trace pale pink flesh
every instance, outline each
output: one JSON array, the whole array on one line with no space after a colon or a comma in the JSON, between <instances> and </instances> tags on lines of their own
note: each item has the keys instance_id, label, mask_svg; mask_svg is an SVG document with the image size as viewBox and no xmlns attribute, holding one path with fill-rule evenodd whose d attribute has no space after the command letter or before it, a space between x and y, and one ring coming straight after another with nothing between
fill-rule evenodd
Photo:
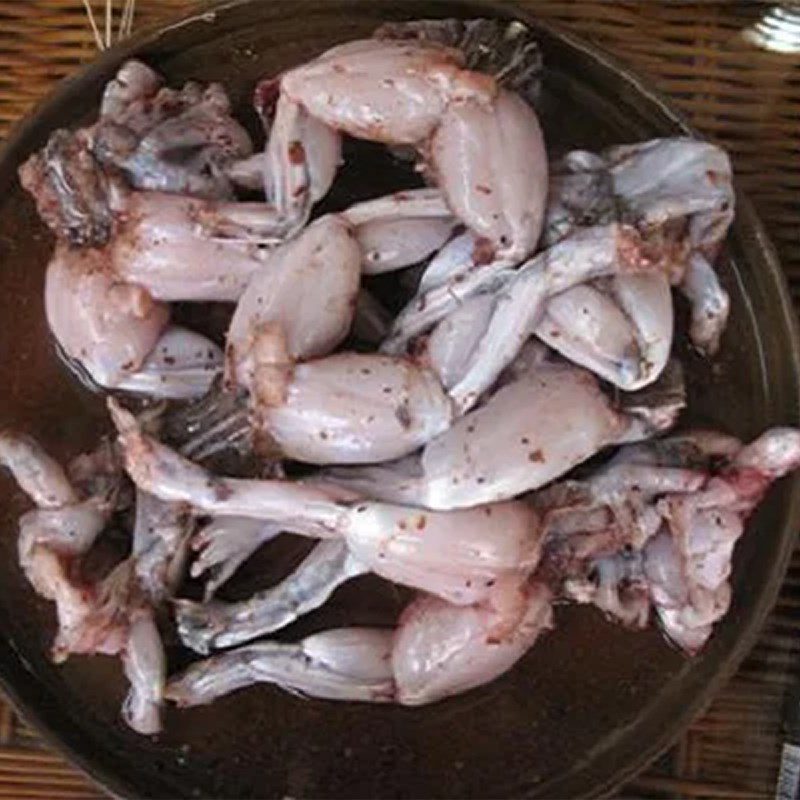
<instances>
[{"instance_id":1,"label":"pale pink flesh","mask_svg":"<svg viewBox=\"0 0 800 800\"><path fill-rule=\"evenodd\" d=\"M457 511L429 511L382 503L359 502L355 493L321 481L303 484L284 480L253 480L216 477L140 431L131 416L112 401L110 405L124 447L127 470L139 487L166 501L190 503L196 510L214 514L236 514L270 521L294 532L317 537L344 538L353 556L366 567L388 578L439 593L462 604L484 595L495 579L503 574L528 572L537 564L541 545L538 515L524 503L512 501Z\"/></svg>"},{"instance_id":2,"label":"pale pink flesh","mask_svg":"<svg viewBox=\"0 0 800 800\"><path fill-rule=\"evenodd\" d=\"M52 333L67 356L82 366L93 380L103 388L118 389L155 397L184 399L204 394L222 367L222 354L219 348L206 337L183 328L169 325L169 308L138 284L122 282L115 277L107 260L107 250L69 248L59 244L48 267L45 288L45 310Z\"/></svg>"},{"instance_id":3,"label":"pale pink flesh","mask_svg":"<svg viewBox=\"0 0 800 800\"><path fill-rule=\"evenodd\" d=\"M458 308L442 320L430 334L425 347L425 355L432 369L439 377L444 387L448 389L455 385L464 373L470 357L477 346L489 323L494 309L495 299L490 295L478 295L467 300Z\"/></svg>"},{"instance_id":4,"label":"pale pink flesh","mask_svg":"<svg viewBox=\"0 0 800 800\"><path fill-rule=\"evenodd\" d=\"M341 628L322 632L308 637L297 644L289 644L266 641L246 646L196 662L186 670L169 680L165 696L179 706L192 706L206 704L235 690L258 683L272 683L293 693L326 699L356 702L390 702L395 695L391 667L392 630L373 628Z\"/></svg>"},{"instance_id":5,"label":"pale pink flesh","mask_svg":"<svg viewBox=\"0 0 800 800\"><path fill-rule=\"evenodd\" d=\"M497 300L493 314L485 333L472 355L462 378L449 392L462 413L472 407L511 361L540 321L546 302L550 297L591 279L636 273L669 274L676 266L660 252L651 256L636 233L628 227L613 224L585 229L531 259L516 271L508 274L496 290Z\"/></svg>"},{"instance_id":6,"label":"pale pink flesh","mask_svg":"<svg viewBox=\"0 0 800 800\"><path fill-rule=\"evenodd\" d=\"M534 502L544 515L544 525L550 535L544 560L549 569L567 570L566 595L581 602L592 602L627 624L643 625L651 605L669 637L690 654L696 653L711 636L714 624L726 614L731 596L730 578L734 545L745 529L746 520L764 496L771 483L800 465L800 430L774 427L745 447L730 437L703 431L623 449L610 465L586 482L556 484L534 496ZM573 576L573 569L585 558L598 575L594 581ZM718 466L720 457L729 463ZM696 462L700 469L686 467Z\"/></svg>"},{"instance_id":7,"label":"pale pink flesh","mask_svg":"<svg viewBox=\"0 0 800 800\"><path fill-rule=\"evenodd\" d=\"M166 675L166 659L160 635L151 611L147 609L137 609L132 615L129 635L122 655L123 669L130 684L130 688L123 705L123 718L132 729L144 735L152 735L161 731L161 713Z\"/></svg>"},{"instance_id":8,"label":"pale pink flesh","mask_svg":"<svg viewBox=\"0 0 800 800\"><path fill-rule=\"evenodd\" d=\"M448 217L441 220L409 217L408 218L377 220L360 225L355 231L362 251L362 270L364 274L371 275L394 271L422 261L442 246L448 240L453 228L452 218Z\"/></svg>"},{"instance_id":9,"label":"pale pink flesh","mask_svg":"<svg viewBox=\"0 0 800 800\"><path fill-rule=\"evenodd\" d=\"M58 246L47 270L45 289L45 309L49 325L55 337L68 356L80 362L99 385L113 387L122 379L140 368L167 326L169 315L167 306L157 301L141 286L119 282L110 271L102 250L80 249Z\"/></svg>"},{"instance_id":10,"label":"pale pink flesh","mask_svg":"<svg viewBox=\"0 0 800 800\"><path fill-rule=\"evenodd\" d=\"M518 95L501 89L491 106L474 102L450 105L446 110L430 144L430 163L438 185L456 216L476 234L492 243L498 253L512 261L521 261L533 251L540 235L547 193L547 160L543 136L535 113Z\"/></svg>"},{"instance_id":11,"label":"pale pink flesh","mask_svg":"<svg viewBox=\"0 0 800 800\"><path fill-rule=\"evenodd\" d=\"M361 252L349 225L338 215L327 215L308 226L299 236L273 251L253 277L238 303L227 334L228 372L242 386L250 389L257 364L252 360L251 351L264 325L280 329L289 358L303 360L328 354L341 342L350 328L359 285Z\"/></svg>"},{"instance_id":12,"label":"pale pink flesh","mask_svg":"<svg viewBox=\"0 0 800 800\"><path fill-rule=\"evenodd\" d=\"M539 558L541 543L539 520L535 512L524 503L510 501L455 511L430 511L385 503L365 502L356 504L343 521L343 534L353 555L373 571L385 578L435 594L459 605L469 604L484 598L499 577L509 574L524 575L535 567Z\"/></svg>"},{"instance_id":13,"label":"pale pink flesh","mask_svg":"<svg viewBox=\"0 0 800 800\"><path fill-rule=\"evenodd\" d=\"M499 88L493 77L462 69L462 53L424 41L365 40L338 46L309 63L283 74L280 93L332 128L357 137L393 145L414 145L421 154L452 212L478 236L486 240L494 250L512 261L524 259L534 248L540 234L547 190L547 163L542 134L535 113L518 95Z\"/></svg>"},{"instance_id":14,"label":"pale pink flesh","mask_svg":"<svg viewBox=\"0 0 800 800\"><path fill-rule=\"evenodd\" d=\"M152 192L139 192L127 194L122 210L124 214L117 233L107 247L109 268L117 278L144 286L156 299L167 301L237 301L253 274L261 267L269 253L269 245L281 240L273 208L263 203L205 201L181 196Z\"/></svg>"},{"instance_id":15,"label":"pale pink flesh","mask_svg":"<svg viewBox=\"0 0 800 800\"><path fill-rule=\"evenodd\" d=\"M416 449L447 428L452 420L451 404L433 372L415 365L411 361L372 354L342 353L299 365L294 369L283 404L258 408L266 430L287 456L311 463L368 463L398 458Z\"/></svg>"},{"instance_id":16,"label":"pale pink flesh","mask_svg":"<svg viewBox=\"0 0 800 800\"><path fill-rule=\"evenodd\" d=\"M327 193L341 161L341 138L338 131L309 114L303 106L283 95L279 98L262 164L264 187L267 200L287 222L287 233L300 228L307 221L312 205Z\"/></svg>"},{"instance_id":17,"label":"pale pink flesh","mask_svg":"<svg viewBox=\"0 0 800 800\"><path fill-rule=\"evenodd\" d=\"M422 43L363 40L348 43L331 49L312 61L285 73L281 80L281 91L327 125L355 137L392 144L417 144L428 137L438 123L447 104L454 98L476 97L482 100L491 100L494 90L491 79L461 69L462 57L458 51Z\"/></svg>"},{"instance_id":18,"label":"pale pink flesh","mask_svg":"<svg viewBox=\"0 0 800 800\"><path fill-rule=\"evenodd\" d=\"M334 470L331 478L343 485L371 496L409 502L434 509L451 509L504 500L537 488L556 478L608 445L625 439L631 421L614 409L591 374L571 366L550 364L536 368L499 389L485 404L455 421L447 431L427 443L418 462L417 473L390 465Z\"/></svg>"},{"instance_id":19,"label":"pale pink flesh","mask_svg":"<svg viewBox=\"0 0 800 800\"><path fill-rule=\"evenodd\" d=\"M432 597L420 597L406 609L400 621L392 652L392 664L397 690L397 701L404 705L423 705L460 693L492 681L507 671L533 646L540 634L553 625L549 593L543 586L520 584L510 580L498 584L493 593L483 604L458 608Z\"/></svg>"},{"instance_id":20,"label":"pale pink flesh","mask_svg":"<svg viewBox=\"0 0 800 800\"><path fill-rule=\"evenodd\" d=\"M293 692L326 699L369 702L395 702L407 705L428 704L488 683L506 672L533 646L540 634L553 625L549 591L542 585L511 579L498 583L490 599L482 604L457 607L423 594L405 610L395 631L373 628L339 628L310 636L293 645L267 641L247 646L197 662L169 682L166 697L181 706L203 705L232 691L261 682L273 683Z\"/></svg>"},{"instance_id":21,"label":"pale pink flesh","mask_svg":"<svg viewBox=\"0 0 800 800\"><path fill-rule=\"evenodd\" d=\"M60 464L42 449L34 439L6 430L0 432L0 465L9 470L20 487L33 501L39 508L56 508L78 502L78 496Z\"/></svg>"}]
</instances>

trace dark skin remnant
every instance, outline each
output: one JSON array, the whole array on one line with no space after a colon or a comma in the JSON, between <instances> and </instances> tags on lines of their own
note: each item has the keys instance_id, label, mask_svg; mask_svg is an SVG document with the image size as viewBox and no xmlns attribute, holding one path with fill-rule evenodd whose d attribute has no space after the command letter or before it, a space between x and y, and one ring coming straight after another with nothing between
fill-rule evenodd
<instances>
[{"instance_id":1,"label":"dark skin remnant","mask_svg":"<svg viewBox=\"0 0 800 800\"><path fill-rule=\"evenodd\" d=\"M110 237L113 220L108 203L106 178L89 150L89 142L85 137L63 130L55 130L43 150L32 156L19 170L20 183L35 199L40 216L55 235L74 245L103 245Z\"/></svg>"},{"instance_id":2,"label":"dark skin remnant","mask_svg":"<svg viewBox=\"0 0 800 800\"><path fill-rule=\"evenodd\" d=\"M280 91L280 78L274 78L261 81L256 87L254 94L253 101L254 106L265 122L269 122L273 118Z\"/></svg>"},{"instance_id":3,"label":"dark skin remnant","mask_svg":"<svg viewBox=\"0 0 800 800\"><path fill-rule=\"evenodd\" d=\"M401 425L405 429L409 429L412 424L412 417L407 402L403 401L395 410L395 415Z\"/></svg>"}]
</instances>

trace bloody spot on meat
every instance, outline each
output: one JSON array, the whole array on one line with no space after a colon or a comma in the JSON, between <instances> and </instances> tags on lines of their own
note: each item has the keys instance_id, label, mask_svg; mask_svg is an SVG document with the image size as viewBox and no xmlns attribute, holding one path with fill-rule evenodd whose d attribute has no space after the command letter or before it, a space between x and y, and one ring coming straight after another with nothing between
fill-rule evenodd
<instances>
[{"instance_id":1,"label":"bloody spot on meat","mask_svg":"<svg viewBox=\"0 0 800 800\"><path fill-rule=\"evenodd\" d=\"M477 184L475 188L479 192L488 195L492 194L492 189L485 185L481 184Z\"/></svg>"},{"instance_id":2,"label":"bloody spot on meat","mask_svg":"<svg viewBox=\"0 0 800 800\"><path fill-rule=\"evenodd\" d=\"M533 463L543 463L545 460L544 455L541 449L538 449L533 451L528 454L528 460Z\"/></svg>"},{"instance_id":3,"label":"bloody spot on meat","mask_svg":"<svg viewBox=\"0 0 800 800\"><path fill-rule=\"evenodd\" d=\"M301 142L297 140L293 140L289 145L287 153L290 163L294 165L299 165L305 163L305 151Z\"/></svg>"},{"instance_id":4,"label":"bloody spot on meat","mask_svg":"<svg viewBox=\"0 0 800 800\"><path fill-rule=\"evenodd\" d=\"M427 519L425 515L420 515L416 521L416 526L417 530L422 530L426 527Z\"/></svg>"},{"instance_id":5,"label":"bloody spot on meat","mask_svg":"<svg viewBox=\"0 0 800 800\"><path fill-rule=\"evenodd\" d=\"M279 79L273 79L260 82L257 86L254 95L254 105L263 117L272 117L279 96L280 88L280 83Z\"/></svg>"},{"instance_id":6,"label":"bloody spot on meat","mask_svg":"<svg viewBox=\"0 0 800 800\"><path fill-rule=\"evenodd\" d=\"M475 265L480 266L488 264L494 259L495 253L494 246L490 240L484 237L479 237L475 242L472 253L472 260Z\"/></svg>"}]
</instances>

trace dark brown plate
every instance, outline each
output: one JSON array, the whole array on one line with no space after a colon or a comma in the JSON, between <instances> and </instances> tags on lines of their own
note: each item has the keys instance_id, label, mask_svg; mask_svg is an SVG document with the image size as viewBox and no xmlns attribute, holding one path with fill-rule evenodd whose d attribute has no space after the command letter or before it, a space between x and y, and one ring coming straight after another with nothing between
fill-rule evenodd
<instances>
[{"instance_id":1,"label":"dark brown plate","mask_svg":"<svg viewBox=\"0 0 800 800\"><path fill-rule=\"evenodd\" d=\"M702 655L690 662L666 644L657 631L629 634L586 609L559 608L556 627L511 673L484 689L423 709L383 708L302 700L267 686L245 691L203 709L167 714L166 733L154 741L127 732L117 717L125 683L112 659L75 659L58 669L45 657L53 631L52 606L35 599L16 566L16 517L27 504L4 476L0 481L0 682L26 716L77 763L114 794L133 797L575 797L601 794L640 769L679 734L746 654L776 596L794 541L800 502L800 483L787 480L776 487L750 524L736 554L733 607ZM51 243L16 180L16 166L58 126L71 126L93 115L103 86L123 59L135 53L166 74L173 84L190 78L223 80L244 116L255 79L306 59L335 43L368 33L382 20L431 16L511 15L509 11L470 3L238 1L126 42L65 83L13 134L0 159L0 423L25 428L62 457L88 445L107 426L99 402L69 377L54 354L42 312L42 277ZM748 438L772 424L798 424L798 339L792 307L776 257L749 205L742 200L720 271L734 303L721 357L713 365L687 355L691 397L685 424L711 424ZM542 114L551 152L686 132L686 124L653 92L599 51L571 37L539 28L547 68ZM398 599L363 583L338 592L331 606L307 624L314 626L383 620L396 609ZM369 152L347 169L366 194L380 191Z\"/></svg>"}]
</instances>

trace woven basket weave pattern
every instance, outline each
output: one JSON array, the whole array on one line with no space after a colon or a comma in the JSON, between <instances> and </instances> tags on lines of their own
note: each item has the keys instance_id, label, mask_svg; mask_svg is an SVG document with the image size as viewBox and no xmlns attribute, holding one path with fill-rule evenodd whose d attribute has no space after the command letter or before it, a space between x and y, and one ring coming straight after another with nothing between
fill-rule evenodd
<instances>
[{"instance_id":1,"label":"woven basket weave pattern","mask_svg":"<svg viewBox=\"0 0 800 800\"><path fill-rule=\"evenodd\" d=\"M759 17L767 5L759 2L686 2L643 0L639 2L561 1L540 0L527 4L539 17L559 24L605 47L667 94L702 133L724 145L732 155L740 185L754 201L779 250L796 301L800 299L800 56L784 56L757 49L740 38L740 31ZM701 798L766 798L773 794L780 746L780 709L785 689L799 660L800 552L795 557L778 605L757 648L725 691L673 749L621 793L626 797ZM0 0L0 137L62 78L96 55L95 43L80 0ZM98 798L102 795L56 755L50 754L35 734L8 707L0 703L0 798L54 800L58 798ZM137 0L136 29L203 5L195 0ZM101 16L105 0L94 0L95 11Z\"/></svg>"}]
</instances>

